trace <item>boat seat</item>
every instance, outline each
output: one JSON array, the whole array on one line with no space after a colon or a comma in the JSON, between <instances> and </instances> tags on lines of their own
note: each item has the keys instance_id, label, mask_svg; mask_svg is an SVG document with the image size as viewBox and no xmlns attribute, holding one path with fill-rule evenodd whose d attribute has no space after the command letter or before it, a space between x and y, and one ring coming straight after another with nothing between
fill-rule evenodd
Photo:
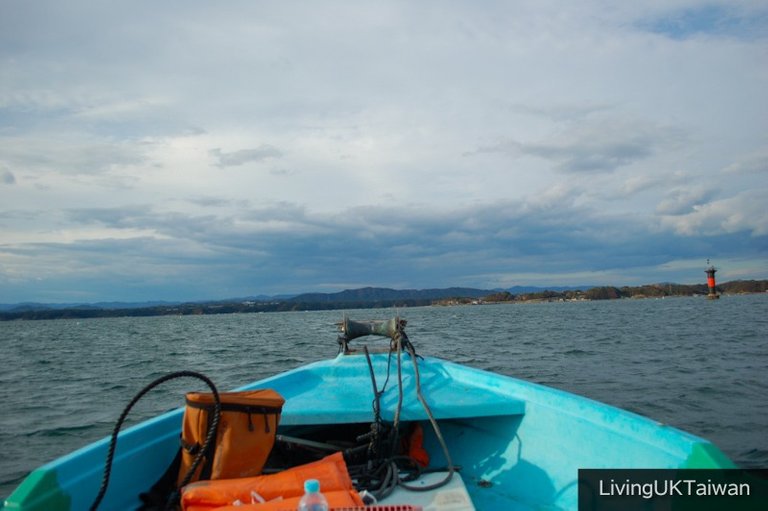
<instances>
[{"instance_id":1,"label":"boat seat","mask_svg":"<svg viewBox=\"0 0 768 511\"><path fill-rule=\"evenodd\" d=\"M352 364L347 360L334 366L323 365L315 370L311 366L300 372L286 374L278 381L273 379L270 383L278 387L286 400L280 425L363 423L373 421L373 391L370 373L364 358L355 356L357 363ZM422 393L436 419L453 419L496 416L521 415L525 413L525 402L502 393L486 382L469 380L449 373L443 365L431 364L429 358L419 363ZM403 365L403 400L400 417L400 421L419 421L428 419L427 414L417 397L415 379L411 363L408 359ZM386 390L380 401L381 417L387 421L393 421L398 400L397 370L393 362ZM380 359L374 364L378 389L382 388L386 379L386 366Z\"/></svg>"}]
</instances>

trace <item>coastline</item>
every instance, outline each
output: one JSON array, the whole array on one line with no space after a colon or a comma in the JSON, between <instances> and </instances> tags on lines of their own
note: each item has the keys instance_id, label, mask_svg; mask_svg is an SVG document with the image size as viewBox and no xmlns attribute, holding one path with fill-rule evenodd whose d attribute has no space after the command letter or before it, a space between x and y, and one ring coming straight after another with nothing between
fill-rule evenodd
<instances>
[{"instance_id":1,"label":"coastline","mask_svg":"<svg viewBox=\"0 0 768 511\"><path fill-rule=\"evenodd\" d=\"M401 291L378 288L366 288L327 294L300 295L292 298L265 300L246 299L229 301L199 302L118 308L100 307L86 304L77 306L57 308L36 304L0 312L0 321L103 318L107 317L134 317L204 315L221 314L387 308L394 307L442 306L597 301L601 300L666 298L699 296L706 297L709 290L705 284L689 285L665 283L630 287L596 286L585 290L545 291L513 294L508 291L451 288L431 290L407 290ZM719 296L768 293L768 280L742 280L722 283L717 286ZM460 291L454 296L446 296L446 292Z\"/></svg>"}]
</instances>

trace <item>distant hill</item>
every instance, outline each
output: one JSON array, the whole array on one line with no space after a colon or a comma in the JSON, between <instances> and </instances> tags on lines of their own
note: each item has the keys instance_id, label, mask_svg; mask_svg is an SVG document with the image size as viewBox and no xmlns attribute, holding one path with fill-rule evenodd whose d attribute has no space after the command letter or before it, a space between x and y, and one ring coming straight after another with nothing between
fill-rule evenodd
<instances>
[{"instance_id":1,"label":"distant hill","mask_svg":"<svg viewBox=\"0 0 768 511\"><path fill-rule=\"evenodd\" d=\"M514 287L503 289L513 294L532 293L537 293L547 291L554 291L559 292L580 290L585 291L594 287L593 285L586 285L582 286L553 286L547 287L525 286L512 286Z\"/></svg>"},{"instance_id":2,"label":"distant hill","mask_svg":"<svg viewBox=\"0 0 768 511\"><path fill-rule=\"evenodd\" d=\"M307 293L296 296L285 301L300 303L338 303L394 301L401 300L431 300L458 297L480 298L489 294L493 291L471 288L454 287L442 289L427 289L417 290L413 289L399 290L387 288L365 287L358 289L352 289L334 293Z\"/></svg>"}]
</instances>

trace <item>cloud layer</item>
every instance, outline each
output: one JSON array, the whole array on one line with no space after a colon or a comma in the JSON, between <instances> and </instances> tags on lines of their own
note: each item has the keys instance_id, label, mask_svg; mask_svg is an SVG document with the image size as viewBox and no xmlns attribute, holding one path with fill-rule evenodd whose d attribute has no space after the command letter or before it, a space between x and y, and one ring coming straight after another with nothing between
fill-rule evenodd
<instances>
[{"instance_id":1,"label":"cloud layer","mask_svg":"<svg viewBox=\"0 0 768 511\"><path fill-rule=\"evenodd\" d=\"M372 285L407 287L615 284L702 280L704 260L711 257L722 269L722 278L768 278L768 98L768 70L764 64L768 41L768 9L760 2L645 2L640 6L610 3L504 2L490 4L306 2L204 4L134 2L109 6L78 0L71 2L2 3L0 13L0 302L218 298Z\"/></svg>"}]
</instances>

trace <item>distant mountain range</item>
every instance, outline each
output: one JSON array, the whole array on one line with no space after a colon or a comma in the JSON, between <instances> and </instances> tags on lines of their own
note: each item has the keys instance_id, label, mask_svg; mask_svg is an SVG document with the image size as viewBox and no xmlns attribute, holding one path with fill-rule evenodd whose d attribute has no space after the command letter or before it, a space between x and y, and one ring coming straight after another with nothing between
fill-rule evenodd
<instances>
[{"instance_id":1,"label":"distant mountain range","mask_svg":"<svg viewBox=\"0 0 768 511\"><path fill-rule=\"evenodd\" d=\"M588 290L595 286L566 287L558 286L551 287L516 286L506 289L485 289L460 287L398 290L387 288L367 287L342 291L334 293L307 293L298 295L288 299L286 301L298 303L329 303L382 302L399 301L440 300L454 298L481 298L496 293L506 291L513 294L532 293L547 291L555 291L560 292L572 290Z\"/></svg>"},{"instance_id":2,"label":"distant mountain range","mask_svg":"<svg viewBox=\"0 0 768 511\"><path fill-rule=\"evenodd\" d=\"M586 290L594 286L568 287L552 287L517 286L506 289L485 289L458 287L426 289L410 289L400 290L387 288L369 287L351 289L333 293L305 293L297 295L282 294L278 295L260 295L219 300L207 300L190 302L172 301L122 302L117 301L88 303L49 303L27 302L11 304L0 304L0 312L18 312L56 310L86 310L90 309L105 310L137 309L198 304L203 305L225 304L249 302L261 302L326 303L375 302L405 300L436 300L457 297L479 298L502 291L507 291L513 294L541 292L547 290L551 291Z\"/></svg>"},{"instance_id":3,"label":"distant mountain range","mask_svg":"<svg viewBox=\"0 0 768 511\"><path fill-rule=\"evenodd\" d=\"M412 289L400 290L385 288L366 287L358 289L346 290L334 293L304 293L289 299L288 301L302 303L374 302L383 301L410 300L431 300L455 297L462 297L479 298L492 293L494 291L471 288L454 287L442 289Z\"/></svg>"}]
</instances>

